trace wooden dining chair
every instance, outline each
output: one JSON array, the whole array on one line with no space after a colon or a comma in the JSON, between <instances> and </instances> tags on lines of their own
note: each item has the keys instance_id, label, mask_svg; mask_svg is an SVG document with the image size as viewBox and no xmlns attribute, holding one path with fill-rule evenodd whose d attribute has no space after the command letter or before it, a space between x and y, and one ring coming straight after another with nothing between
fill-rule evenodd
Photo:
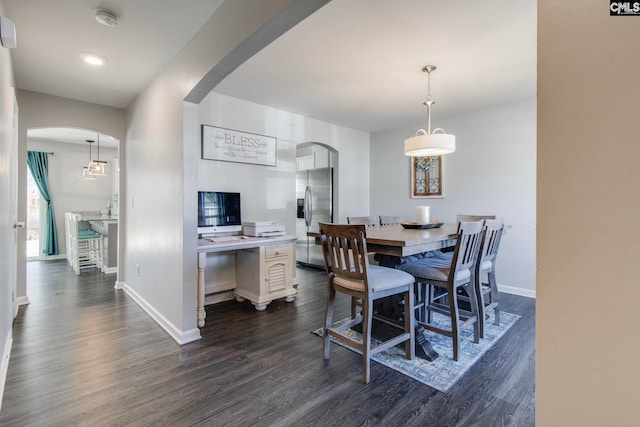
<instances>
[{"instance_id":1,"label":"wooden dining chair","mask_svg":"<svg viewBox=\"0 0 640 427\"><path fill-rule=\"evenodd\" d=\"M474 333L474 343L479 343L480 331L478 304L474 279L476 262L484 228L483 221L476 222L461 222L458 227L457 240L451 261L448 263L443 260L435 260L431 257L413 260L398 266L398 268L413 275L421 286L423 304L421 308L424 312L419 317L417 323L430 330L452 338L453 346L453 360L459 360L460 330L468 325L472 325ZM470 309L466 310L459 307L458 300L458 291L461 287L465 289L470 297ZM451 325L450 329L434 324L432 312L443 314L449 317ZM435 288L444 289L443 293L437 294Z\"/></svg>"},{"instance_id":2,"label":"wooden dining chair","mask_svg":"<svg viewBox=\"0 0 640 427\"><path fill-rule=\"evenodd\" d=\"M458 214L456 217L456 221L459 222L482 221L483 220L494 220L497 218L496 215L472 215Z\"/></svg>"},{"instance_id":3,"label":"wooden dining chair","mask_svg":"<svg viewBox=\"0 0 640 427\"><path fill-rule=\"evenodd\" d=\"M361 217L351 216L347 218L348 224L363 224L368 227L373 227L379 225L378 218L375 216L363 216ZM356 307L360 305L359 301L352 297L351 308L352 314L352 318L355 318L355 313ZM375 256L375 253L372 252L367 255L369 260L369 263L373 265L377 265L378 263Z\"/></svg>"},{"instance_id":4,"label":"wooden dining chair","mask_svg":"<svg viewBox=\"0 0 640 427\"><path fill-rule=\"evenodd\" d=\"M404 221L403 217L399 216L386 216L380 215L379 218L380 221L380 225L391 225L400 224Z\"/></svg>"},{"instance_id":5,"label":"wooden dining chair","mask_svg":"<svg viewBox=\"0 0 640 427\"><path fill-rule=\"evenodd\" d=\"M504 226L503 222L498 220L486 220L484 233L481 247L476 265L475 283L479 309L480 337L484 339L484 328L488 311L494 309L494 324L499 325L500 319L499 298L495 270L496 260Z\"/></svg>"},{"instance_id":6,"label":"wooden dining chair","mask_svg":"<svg viewBox=\"0 0 640 427\"><path fill-rule=\"evenodd\" d=\"M360 217L352 216L348 216L347 219L348 224L363 224L367 226L368 227L380 225L377 217L375 216L364 216Z\"/></svg>"},{"instance_id":7,"label":"wooden dining chair","mask_svg":"<svg viewBox=\"0 0 640 427\"><path fill-rule=\"evenodd\" d=\"M334 337L361 351L363 363L363 381L366 385L370 380L370 362L371 356L404 342L406 359L413 359L415 352L413 294L414 277L403 271L385 267L376 266L368 264L365 228L364 224L352 225L319 223L319 226L328 282L328 292L325 315L324 330L324 359L328 361L330 354L330 338ZM404 295L404 309L403 324L399 325L394 322L374 316L373 303L377 299L399 294ZM333 326L333 316L336 296L336 292L340 292L362 301L362 314L340 326ZM372 321L373 317L403 331L397 336L372 346ZM362 323L362 339L358 340L347 334L347 330Z\"/></svg>"},{"instance_id":8,"label":"wooden dining chair","mask_svg":"<svg viewBox=\"0 0 640 427\"><path fill-rule=\"evenodd\" d=\"M481 247L478 253L478 259L475 266L475 285L479 311L480 337L484 339L485 323L487 319L489 310L494 309L494 324L499 325L500 318L499 301L499 296L496 279L495 269L495 265L500 242L504 227L502 220L497 220L495 215L478 215L474 216L466 215L458 215L458 218L465 219L482 220L485 227ZM444 262L452 259L452 252L434 252L434 256ZM459 293L459 299L468 303L470 298L464 290Z\"/></svg>"}]
</instances>

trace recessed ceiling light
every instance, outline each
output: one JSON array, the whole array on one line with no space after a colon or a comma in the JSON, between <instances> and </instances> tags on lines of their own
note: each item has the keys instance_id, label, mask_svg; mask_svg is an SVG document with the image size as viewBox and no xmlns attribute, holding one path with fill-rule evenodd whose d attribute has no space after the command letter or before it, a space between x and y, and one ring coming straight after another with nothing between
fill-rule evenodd
<instances>
[{"instance_id":1,"label":"recessed ceiling light","mask_svg":"<svg viewBox=\"0 0 640 427\"><path fill-rule=\"evenodd\" d=\"M106 58L93 54L83 54L82 57L85 62L92 65L98 66L102 65L106 62Z\"/></svg>"}]
</instances>

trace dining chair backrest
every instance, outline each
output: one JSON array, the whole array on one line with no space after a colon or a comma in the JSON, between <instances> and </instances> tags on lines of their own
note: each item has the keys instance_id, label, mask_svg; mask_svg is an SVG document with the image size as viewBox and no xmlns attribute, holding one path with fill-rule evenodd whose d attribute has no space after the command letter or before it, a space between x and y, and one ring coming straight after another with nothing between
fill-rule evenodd
<instances>
[{"instance_id":1,"label":"dining chair backrest","mask_svg":"<svg viewBox=\"0 0 640 427\"><path fill-rule=\"evenodd\" d=\"M379 217L380 221L380 225L389 225L400 224L404 221L403 217L399 216L386 216L380 215Z\"/></svg>"},{"instance_id":2,"label":"dining chair backrest","mask_svg":"<svg viewBox=\"0 0 640 427\"><path fill-rule=\"evenodd\" d=\"M456 217L456 221L459 222L472 222L486 220L494 220L497 218L496 215L470 215L458 214Z\"/></svg>"},{"instance_id":3,"label":"dining chair backrest","mask_svg":"<svg viewBox=\"0 0 640 427\"><path fill-rule=\"evenodd\" d=\"M347 217L347 220L348 224L363 224L369 227L370 226L377 226L379 223L378 217L374 216L367 216L359 217L349 216L351 217Z\"/></svg>"},{"instance_id":4,"label":"dining chair backrest","mask_svg":"<svg viewBox=\"0 0 640 427\"><path fill-rule=\"evenodd\" d=\"M328 274L348 279L362 282L365 292L367 285L367 269L366 226L363 224L338 224L320 223L319 228L326 268Z\"/></svg>"},{"instance_id":5,"label":"dining chair backrest","mask_svg":"<svg viewBox=\"0 0 640 427\"><path fill-rule=\"evenodd\" d=\"M491 262L493 267L497 255L504 226L502 221L498 220L485 220L485 231L481 252L479 255L478 268L482 268L482 266L487 264L487 262Z\"/></svg>"},{"instance_id":6,"label":"dining chair backrest","mask_svg":"<svg viewBox=\"0 0 640 427\"><path fill-rule=\"evenodd\" d=\"M459 223L456 246L454 252L452 263L453 270L449 276L455 276L454 272L458 272L464 270L472 271L477 261L484 227L484 221L463 221Z\"/></svg>"}]
</instances>

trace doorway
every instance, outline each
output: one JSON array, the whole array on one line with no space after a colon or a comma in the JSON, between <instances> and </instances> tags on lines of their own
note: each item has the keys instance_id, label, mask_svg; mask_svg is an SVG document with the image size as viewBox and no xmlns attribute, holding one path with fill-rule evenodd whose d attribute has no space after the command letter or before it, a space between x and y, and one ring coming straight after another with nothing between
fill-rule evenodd
<instances>
[{"instance_id":1,"label":"doorway","mask_svg":"<svg viewBox=\"0 0 640 427\"><path fill-rule=\"evenodd\" d=\"M334 148L322 143L309 142L300 144L296 148L296 193L297 207L296 230L298 238L296 245L296 259L298 263L313 267L324 268L324 260L320 246L315 244L315 239L307 236L307 232L315 232L319 230L318 223L323 222L332 222L336 216L337 177L338 151Z\"/></svg>"},{"instance_id":2,"label":"doorway","mask_svg":"<svg viewBox=\"0 0 640 427\"><path fill-rule=\"evenodd\" d=\"M43 254L44 241L49 234L48 226L51 221L44 216L46 204L28 166L26 204L27 216L26 249L27 261L69 258L70 254L65 216L65 212L84 212L89 217L117 222L119 212L119 140L108 135L93 130L74 128L56 127L54 128L33 128L27 130L27 150L46 153L48 161L48 177L51 201L54 211L58 248L57 254ZM109 248L109 271L101 267L100 270L107 273L115 272L117 260L117 243L113 243ZM98 162L105 171L88 177L86 172L89 165ZM116 236L108 236L108 240L117 242L117 231L110 226L106 230ZM103 243L107 251L106 239Z\"/></svg>"}]
</instances>

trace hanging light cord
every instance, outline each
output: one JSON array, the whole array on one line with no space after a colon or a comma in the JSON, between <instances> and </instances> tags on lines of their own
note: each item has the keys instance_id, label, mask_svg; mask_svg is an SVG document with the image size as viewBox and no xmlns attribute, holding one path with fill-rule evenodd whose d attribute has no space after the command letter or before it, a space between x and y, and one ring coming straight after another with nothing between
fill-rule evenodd
<instances>
[{"instance_id":1,"label":"hanging light cord","mask_svg":"<svg viewBox=\"0 0 640 427\"><path fill-rule=\"evenodd\" d=\"M428 76L427 95L426 99L423 103L427 108L427 131L420 129L416 132L416 136L420 134L426 134L424 135L434 134L438 132L447 133L441 128L436 128L432 133L431 128L431 106L436 103L432 98L430 86L431 80L430 76L432 71L436 70L436 66L429 65L424 67L423 67L422 71L426 72Z\"/></svg>"}]
</instances>

